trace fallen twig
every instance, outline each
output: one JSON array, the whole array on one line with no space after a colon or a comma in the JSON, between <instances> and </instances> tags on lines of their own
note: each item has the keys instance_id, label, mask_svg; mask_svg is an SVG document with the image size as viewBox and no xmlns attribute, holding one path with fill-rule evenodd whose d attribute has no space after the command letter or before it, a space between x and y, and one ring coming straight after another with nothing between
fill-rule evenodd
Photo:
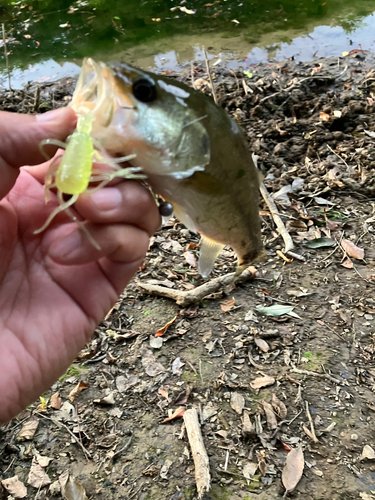
<instances>
[{"instance_id":1,"label":"fallen twig","mask_svg":"<svg viewBox=\"0 0 375 500\"><path fill-rule=\"evenodd\" d=\"M36 88L34 101L33 110L36 114L37 113L39 108L40 92L40 88L38 85Z\"/></svg>"},{"instance_id":2,"label":"fallen twig","mask_svg":"<svg viewBox=\"0 0 375 500\"><path fill-rule=\"evenodd\" d=\"M327 79L331 81L332 77L326 76L319 76L315 75L317 76L312 76L304 78L294 83L290 86L275 93L260 99L259 103L261 103L284 92L288 92L302 83L308 80L315 79ZM341 76L341 75L342 74L338 75Z\"/></svg>"},{"instance_id":3,"label":"fallen twig","mask_svg":"<svg viewBox=\"0 0 375 500\"><path fill-rule=\"evenodd\" d=\"M210 491L210 480L209 459L204 444L198 420L198 415L196 409L190 409L184 412L184 421L195 467L195 477L198 494L198 498L201 499L205 492Z\"/></svg>"},{"instance_id":4,"label":"fallen twig","mask_svg":"<svg viewBox=\"0 0 375 500\"><path fill-rule=\"evenodd\" d=\"M317 439L314 426L310 411L309 410L309 406L307 400L305 403L306 409L306 413L309 420L312 440L316 443L318 442L318 439Z\"/></svg>"},{"instance_id":5,"label":"fallen twig","mask_svg":"<svg viewBox=\"0 0 375 500\"><path fill-rule=\"evenodd\" d=\"M59 422L56 418L52 418L47 416L40 413L37 414L37 416L47 419L53 422L53 423L59 427L64 427L73 438L77 444L81 447L86 457L92 458L91 454L84 446L74 434L66 425L61 422Z\"/></svg>"},{"instance_id":6,"label":"fallen twig","mask_svg":"<svg viewBox=\"0 0 375 500\"><path fill-rule=\"evenodd\" d=\"M344 163L347 168L347 171L350 171L351 169L350 167L344 159L344 158L334 151L329 145L330 144L327 144L327 148Z\"/></svg>"},{"instance_id":7,"label":"fallen twig","mask_svg":"<svg viewBox=\"0 0 375 500\"><path fill-rule=\"evenodd\" d=\"M215 90L213 84L210 69L208 60L207 55L206 49L204 47L204 53L207 70L211 88L212 94L215 104L218 104L218 102Z\"/></svg>"},{"instance_id":8,"label":"fallen twig","mask_svg":"<svg viewBox=\"0 0 375 500\"><path fill-rule=\"evenodd\" d=\"M244 282L254 277L253 267L243 271L240 276L235 276L235 273L230 273L220 277L212 279L212 280L192 290L183 291L172 289L158 285L154 285L140 282L139 280L135 282L139 288L147 294L161 296L175 300L177 304L183 307L199 302L205 297L219 290L223 287L232 283Z\"/></svg>"},{"instance_id":9,"label":"fallen twig","mask_svg":"<svg viewBox=\"0 0 375 500\"><path fill-rule=\"evenodd\" d=\"M264 200L266 203L271 213L273 219L277 227L277 229L284 241L285 246L284 253L288 253L290 251L294 248L294 244L292 239L285 226L281 218L278 210L274 202L268 192L263 182L260 185L260 191Z\"/></svg>"},{"instance_id":10,"label":"fallen twig","mask_svg":"<svg viewBox=\"0 0 375 500\"><path fill-rule=\"evenodd\" d=\"M303 256L304 255L301 255L295 252L293 252L289 250L288 253L289 256L303 262L307 261L306 260Z\"/></svg>"},{"instance_id":11,"label":"fallen twig","mask_svg":"<svg viewBox=\"0 0 375 500\"><path fill-rule=\"evenodd\" d=\"M291 371L295 373L303 374L304 375L313 376L319 378L323 378L337 384L341 384L341 381L330 375L326 373L319 373L306 370L302 370L298 369L294 366Z\"/></svg>"},{"instance_id":12,"label":"fallen twig","mask_svg":"<svg viewBox=\"0 0 375 500\"><path fill-rule=\"evenodd\" d=\"M78 406L76 403L75 407L77 419L78 429L79 440L80 446L83 448L81 449L86 450L84 446L83 446L81 433L79 416L78 411ZM86 460L89 461L89 458L85 451L84 451L85 453Z\"/></svg>"}]
</instances>

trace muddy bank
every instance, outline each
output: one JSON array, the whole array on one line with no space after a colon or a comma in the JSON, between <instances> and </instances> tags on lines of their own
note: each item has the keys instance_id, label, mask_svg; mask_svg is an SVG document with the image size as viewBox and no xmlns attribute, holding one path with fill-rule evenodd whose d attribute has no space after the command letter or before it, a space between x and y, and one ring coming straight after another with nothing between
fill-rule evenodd
<instances>
[{"instance_id":1,"label":"muddy bank","mask_svg":"<svg viewBox=\"0 0 375 500\"><path fill-rule=\"evenodd\" d=\"M282 473L289 450L301 447L304 454L304 473L290 498L347 500L375 498L375 445L374 286L375 282L374 219L374 55L357 51L347 56L297 64L292 61L257 65L235 73L219 67L212 68L215 91L220 102L246 130L250 150L256 154L268 191L272 193L301 260L282 257L283 244L266 205L261 203L262 230L268 257L252 280L218 292L188 308L178 307L174 301L142 293L137 283L156 284L182 291L191 290L202 283L194 264L198 238L173 219L154 236L144 265L103 323L97 329L93 339L69 370L44 396L47 406L36 411L38 402L0 430L0 480L17 476L28 488L28 498L61 498L59 479L68 473L81 482L89 499L197 499L192 458L180 416L185 408L198 408L203 437L209 458L212 487L205 500L263 500L283 498ZM42 112L68 103L75 85L74 79L1 96L1 109L22 112ZM235 254L227 247L216 264L212 279L235 269ZM39 455L51 457L40 486L29 478ZM211 93L205 68L195 66L194 85ZM37 422L36 432L26 440L21 429L29 420ZM284 314L263 314L271 306L285 306ZM189 67L183 75L169 75L191 84L191 72ZM70 396L71 391L82 380L88 387ZM160 342L154 334L171 321Z\"/></svg>"}]
</instances>

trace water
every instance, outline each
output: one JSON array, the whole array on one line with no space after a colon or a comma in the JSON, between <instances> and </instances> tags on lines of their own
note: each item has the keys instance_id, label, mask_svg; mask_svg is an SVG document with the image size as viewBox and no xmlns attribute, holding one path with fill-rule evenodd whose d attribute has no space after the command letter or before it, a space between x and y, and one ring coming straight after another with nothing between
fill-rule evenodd
<instances>
[{"instance_id":1,"label":"water","mask_svg":"<svg viewBox=\"0 0 375 500\"><path fill-rule=\"evenodd\" d=\"M12 2L0 0L0 18L5 26L8 55L12 86L18 88L28 81L51 81L64 76L78 74L82 57L93 56L103 60L124 60L144 68L179 69L188 61L203 59L203 46L207 47L210 57L221 57L232 68L257 62L294 56L296 60L311 60L315 57L326 56L339 56L344 51L360 48L375 51L375 7L373 2L362 0L355 1L337 0L333 4L324 1L304 0L300 1L246 0L117 0L72 1L68 0L32 0L28 2ZM5 58L2 53L0 63L0 84L7 86ZM2 40L0 50L4 50Z\"/></svg>"}]
</instances>

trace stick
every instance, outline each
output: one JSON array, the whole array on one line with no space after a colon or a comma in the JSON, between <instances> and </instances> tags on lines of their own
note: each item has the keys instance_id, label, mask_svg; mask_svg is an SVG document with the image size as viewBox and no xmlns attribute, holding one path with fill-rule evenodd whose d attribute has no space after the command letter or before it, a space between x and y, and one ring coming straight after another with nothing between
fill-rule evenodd
<instances>
[{"instance_id":1,"label":"stick","mask_svg":"<svg viewBox=\"0 0 375 500\"><path fill-rule=\"evenodd\" d=\"M271 213L273 219L277 227L277 229L284 241L285 246L284 253L288 253L290 251L294 248L294 244L292 239L285 226L279 214L279 212L274 202L268 192L263 182L260 185L260 191L264 200L266 203Z\"/></svg>"},{"instance_id":2,"label":"stick","mask_svg":"<svg viewBox=\"0 0 375 500\"><path fill-rule=\"evenodd\" d=\"M6 68L8 76L8 80L9 90L11 91L12 89L11 84L11 80L9 66L9 62L7 49L5 33L5 26L3 22L2 25L2 34L3 38L4 52L6 64Z\"/></svg>"},{"instance_id":3,"label":"stick","mask_svg":"<svg viewBox=\"0 0 375 500\"><path fill-rule=\"evenodd\" d=\"M144 292L153 295L161 296L175 300L178 305L184 307L201 301L206 296L218 291L224 286L234 283L244 282L254 277L254 273L251 269L246 269L239 276L235 276L236 273L230 273L220 277L215 278L208 282L203 284L192 290L183 291L171 289L163 286L144 283L140 281L136 281L137 286Z\"/></svg>"},{"instance_id":4,"label":"stick","mask_svg":"<svg viewBox=\"0 0 375 500\"><path fill-rule=\"evenodd\" d=\"M293 367L292 372L302 374L319 378L323 378L337 384L341 384L341 381L330 375L326 373L319 373L311 371L298 369L295 367Z\"/></svg>"},{"instance_id":5,"label":"stick","mask_svg":"<svg viewBox=\"0 0 375 500\"><path fill-rule=\"evenodd\" d=\"M207 70L210 83L213 97L215 104L218 104L217 96L216 95L212 80L209 64L208 60L207 55L206 49L204 47L204 53Z\"/></svg>"},{"instance_id":6,"label":"stick","mask_svg":"<svg viewBox=\"0 0 375 500\"><path fill-rule=\"evenodd\" d=\"M89 461L89 459L86 453L86 450L84 446L83 446L81 434L80 425L79 417L78 412L78 406L76 403L75 407L77 419L78 428L78 432L80 445L84 451L87 462Z\"/></svg>"},{"instance_id":7,"label":"stick","mask_svg":"<svg viewBox=\"0 0 375 500\"><path fill-rule=\"evenodd\" d=\"M261 103L283 92L288 92L299 85L305 81L313 79L326 79L330 80L334 78L327 76L311 76L302 79L294 83L290 86L275 93L260 99L259 103ZM339 75L340 77L343 73L343 72ZM346 67L344 71L345 73L346 69Z\"/></svg>"},{"instance_id":8,"label":"stick","mask_svg":"<svg viewBox=\"0 0 375 500\"><path fill-rule=\"evenodd\" d=\"M347 171L350 171L351 169L350 167L344 159L344 158L337 153L327 144L328 149L336 156L341 160L342 160L346 167L347 167Z\"/></svg>"},{"instance_id":9,"label":"stick","mask_svg":"<svg viewBox=\"0 0 375 500\"><path fill-rule=\"evenodd\" d=\"M313 422L309 409L309 405L307 401L306 402L306 413L309 420L311 433L313 441L317 444L318 440L316 436L315 430Z\"/></svg>"},{"instance_id":10,"label":"stick","mask_svg":"<svg viewBox=\"0 0 375 500\"><path fill-rule=\"evenodd\" d=\"M204 444L198 420L198 415L196 409L188 409L183 416L185 425L195 467L195 477L198 494L198 498L201 499L205 492L210 491L210 480L209 459Z\"/></svg>"},{"instance_id":11,"label":"stick","mask_svg":"<svg viewBox=\"0 0 375 500\"><path fill-rule=\"evenodd\" d=\"M33 110L35 113L38 112L39 106L40 92L40 88L38 85L35 92L35 97L34 101Z\"/></svg>"},{"instance_id":12,"label":"stick","mask_svg":"<svg viewBox=\"0 0 375 500\"><path fill-rule=\"evenodd\" d=\"M47 416L40 413L37 414L38 417L42 417L51 421L56 425L59 427L64 427L72 437L75 441L82 449L84 453L86 458L89 457L90 459L92 458L91 454L84 446L74 434L66 425L61 422L60 422L55 418L51 417L53 418Z\"/></svg>"}]
</instances>

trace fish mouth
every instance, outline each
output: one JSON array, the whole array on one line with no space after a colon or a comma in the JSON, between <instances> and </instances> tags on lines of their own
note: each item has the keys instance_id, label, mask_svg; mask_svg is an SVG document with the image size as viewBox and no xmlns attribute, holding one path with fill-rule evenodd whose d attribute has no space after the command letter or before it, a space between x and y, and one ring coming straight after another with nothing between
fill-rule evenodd
<instances>
[{"instance_id":1,"label":"fish mouth","mask_svg":"<svg viewBox=\"0 0 375 500\"><path fill-rule=\"evenodd\" d=\"M91 58L84 58L82 65L82 69L70 105L77 114L91 114L95 121L96 127L108 127L112 121L117 105L115 96L117 95L116 88L116 80L111 68L104 63L95 61ZM122 100L121 107L134 109L134 105L129 94L122 95Z\"/></svg>"}]
</instances>

